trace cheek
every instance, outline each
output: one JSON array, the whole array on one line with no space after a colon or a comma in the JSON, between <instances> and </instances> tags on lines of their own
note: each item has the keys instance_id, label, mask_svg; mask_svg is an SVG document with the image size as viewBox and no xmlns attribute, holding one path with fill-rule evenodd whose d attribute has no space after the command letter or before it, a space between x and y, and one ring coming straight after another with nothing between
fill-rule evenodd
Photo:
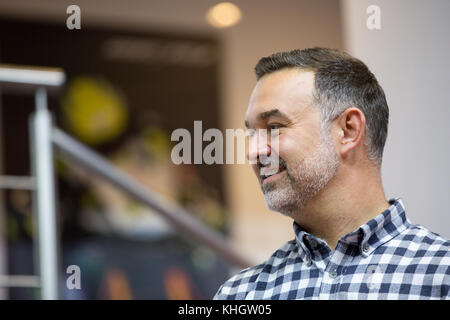
<instances>
[{"instance_id":1,"label":"cheek","mask_svg":"<svg viewBox=\"0 0 450 320\"><path fill-rule=\"evenodd\" d=\"M299 145L298 141L295 140L290 137L289 138L285 137L279 139L279 146L278 150L275 151L279 156L281 159L285 161L287 166L290 167L294 165L298 160L303 158L302 153L303 155L302 149Z\"/></svg>"},{"instance_id":2,"label":"cheek","mask_svg":"<svg viewBox=\"0 0 450 320\"><path fill-rule=\"evenodd\" d=\"M279 156L288 163L296 162L306 157L314 152L319 142L311 135L306 135L296 134L294 135L284 136L279 138L279 145L276 151Z\"/></svg>"}]
</instances>

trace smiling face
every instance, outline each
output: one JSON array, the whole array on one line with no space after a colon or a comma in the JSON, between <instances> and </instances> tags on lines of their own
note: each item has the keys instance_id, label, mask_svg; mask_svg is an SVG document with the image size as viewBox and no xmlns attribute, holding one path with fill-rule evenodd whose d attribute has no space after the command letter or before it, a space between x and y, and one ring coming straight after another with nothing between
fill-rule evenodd
<instances>
[{"instance_id":1,"label":"smiling face","mask_svg":"<svg viewBox=\"0 0 450 320\"><path fill-rule=\"evenodd\" d=\"M278 144L272 143L271 139L267 139L267 143L257 134L250 135L248 158L253 163L252 167L258 178L269 209L280 212L294 218L309 201L326 186L328 182L336 173L339 166L339 160L327 129L321 126L319 110L313 105L314 73L291 68L280 70L264 76L259 80L251 96L245 122L247 127L252 130L267 129L269 137L271 130L278 129ZM267 168L275 161L279 161L279 168L276 174L267 175ZM266 157L268 161L262 161Z\"/></svg>"}]
</instances>

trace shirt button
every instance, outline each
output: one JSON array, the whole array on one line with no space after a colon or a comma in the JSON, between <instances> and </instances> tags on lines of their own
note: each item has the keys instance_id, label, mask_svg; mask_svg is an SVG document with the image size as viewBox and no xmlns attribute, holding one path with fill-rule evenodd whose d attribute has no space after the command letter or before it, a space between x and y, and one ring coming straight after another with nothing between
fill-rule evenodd
<instances>
[{"instance_id":1,"label":"shirt button","mask_svg":"<svg viewBox=\"0 0 450 320\"><path fill-rule=\"evenodd\" d=\"M312 247L316 247L317 245L318 244L316 240L312 239L310 242Z\"/></svg>"},{"instance_id":2,"label":"shirt button","mask_svg":"<svg viewBox=\"0 0 450 320\"><path fill-rule=\"evenodd\" d=\"M368 252L369 252L370 247L369 246L366 242L363 247L363 252L367 253Z\"/></svg>"}]
</instances>

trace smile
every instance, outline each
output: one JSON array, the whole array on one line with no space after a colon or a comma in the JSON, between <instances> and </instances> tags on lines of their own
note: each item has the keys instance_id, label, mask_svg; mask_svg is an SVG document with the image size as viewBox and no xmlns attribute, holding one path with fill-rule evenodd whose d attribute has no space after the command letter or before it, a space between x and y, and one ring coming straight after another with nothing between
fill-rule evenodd
<instances>
[{"instance_id":1,"label":"smile","mask_svg":"<svg viewBox=\"0 0 450 320\"><path fill-rule=\"evenodd\" d=\"M279 176L285 171L286 171L286 167L282 166L281 165L279 169L277 172L270 174L264 175L260 175L262 183L263 184L271 182L271 181L276 179Z\"/></svg>"}]
</instances>

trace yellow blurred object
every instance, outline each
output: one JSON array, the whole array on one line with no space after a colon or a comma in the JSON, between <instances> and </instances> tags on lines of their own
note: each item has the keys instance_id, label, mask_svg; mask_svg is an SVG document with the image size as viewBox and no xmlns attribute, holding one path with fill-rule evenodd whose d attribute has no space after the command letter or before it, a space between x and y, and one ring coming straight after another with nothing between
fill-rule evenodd
<instances>
[{"instance_id":1,"label":"yellow blurred object","mask_svg":"<svg viewBox=\"0 0 450 320\"><path fill-rule=\"evenodd\" d=\"M119 93L108 81L85 76L80 76L74 78L70 83L66 93L62 101L62 105L65 116L71 131L81 140L91 145L95 145L107 142L122 134L127 125L128 117L125 99Z\"/></svg>"}]
</instances>

